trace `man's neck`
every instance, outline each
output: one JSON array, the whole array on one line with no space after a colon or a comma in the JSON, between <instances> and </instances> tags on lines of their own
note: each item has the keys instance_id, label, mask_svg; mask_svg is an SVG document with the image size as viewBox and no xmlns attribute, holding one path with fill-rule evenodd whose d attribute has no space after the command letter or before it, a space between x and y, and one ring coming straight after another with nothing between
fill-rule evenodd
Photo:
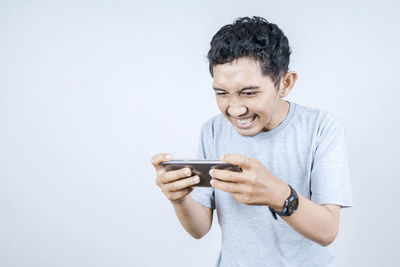
<instances>
[{"instance_id":1,"label":"man's neck","mask_svg":"<svg viewBox=\"0 0 400 267\"><path fill-rule=\"evenodd\" d=\"M279 100L276 111L275 111L271 121L272 122L272 126L268 131L272 130L279 126L286 118L289 112L290 108L290 104L288 101L281 99L279 99Z\"/></svg>"}]
</instances>

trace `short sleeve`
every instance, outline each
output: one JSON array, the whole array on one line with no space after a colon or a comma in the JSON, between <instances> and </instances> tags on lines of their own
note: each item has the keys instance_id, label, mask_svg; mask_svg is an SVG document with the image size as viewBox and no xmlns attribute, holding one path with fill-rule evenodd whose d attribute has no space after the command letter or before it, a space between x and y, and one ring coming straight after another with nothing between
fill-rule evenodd
<instances>
[{"instance_id":1,"label":"short sleeve","mask_svg":"<svg viewBox=\"0 0 400 267\"><path fill-rule=\"evenodd\" d=\"M340 206L343 208L353 206L351 185L345 130L341 121L332 116L328 116L321 124L318 129L317 134L315 150L311 172L311 200L318 204L335 204Z\"/></svg>"},{"instance_id":2,"label":"short sleeve","mask_svg":"<svg viewBox=\"0 0 400 267\"><path fill-rule=\"evenodd\" d=\"M197 154L197 159L213 159L212 137L213 138L211 129L207 127L211 126L210 120L202 127L200 139ZM198 202L202 205L215 210L215 203L214 188L202 187L195 187L191 194L192 198Z\"/></svg>"}]
</instances>

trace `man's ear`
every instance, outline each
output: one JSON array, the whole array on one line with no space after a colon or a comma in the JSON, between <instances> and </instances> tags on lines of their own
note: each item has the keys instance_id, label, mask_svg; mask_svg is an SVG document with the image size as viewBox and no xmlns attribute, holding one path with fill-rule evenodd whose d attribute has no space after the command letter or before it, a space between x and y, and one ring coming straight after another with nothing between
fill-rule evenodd
<instances>
[{"instance_id":1,"label":"man's ear","mask_svg":"<svg viewBox=\"0 0 400 267\"><path fill-rule=\"evenodd\" d=\"M290 93L296 82L298 76L296 72L294 71L290 71L286 73L285 73L281 79L280 83L280 87L279 94L280 98L284 98L285 97Z\"/></svg>"}]
</instances>

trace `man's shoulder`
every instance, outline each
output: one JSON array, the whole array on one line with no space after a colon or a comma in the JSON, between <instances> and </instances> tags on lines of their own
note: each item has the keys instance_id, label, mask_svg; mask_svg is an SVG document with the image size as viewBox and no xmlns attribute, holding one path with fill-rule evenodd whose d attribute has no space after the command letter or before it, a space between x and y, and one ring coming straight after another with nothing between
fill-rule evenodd
<instances>
[{"instance_id":1,"label":"man's shoulder","mask_svg":"<svg viewBox=\"0 0 400 267\"><path fill-rule=\"evenodd\" d=\"M342 125L342 121L338 116L331 112L325 110L307 106L296 104L296 114L299 120L311 122L317 126L321 127L322 126L333 126L338 127Z\"/></svg>"},{"instance_id":2,"label":"man's shoulder","mask_svg":"<svg viewBox=\"0 0 400 267\"><path fill-rule=\"evenodd\" d=\"M323 140L327 140L338 136L345 135L345 131L344 124L341 118L335 114L322 109L319 109L305 106L297 105L296 111L297 115L297 122L300 129L303 129L303 132L312 133L311 135L317 142L321 142Z\"/></svg>"}]
</instances>

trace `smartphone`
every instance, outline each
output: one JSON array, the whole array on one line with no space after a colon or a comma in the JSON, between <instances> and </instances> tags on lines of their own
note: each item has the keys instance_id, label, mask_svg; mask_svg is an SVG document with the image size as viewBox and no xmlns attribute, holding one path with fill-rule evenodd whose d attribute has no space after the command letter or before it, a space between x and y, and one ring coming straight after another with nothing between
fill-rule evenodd
<instances>
[{"instance_id":1,"label":"smartphone","mask_svg":"<svg viewBox=\"0 0 400 267\"><path fill-rule=\"evenodd\" d=\"M178 170L186 167L190 168L192 172L192 176L197 175L200 177L200 182L193 186L202 187L211 187L210 180L213 178L209 174L210 169L220 169L240 172L243 170L238 166L233 164L227 163L217 160L172 160L170 161L162 162L161 164L163 168L167 171Z\"/></svg>"}]
</instances>

